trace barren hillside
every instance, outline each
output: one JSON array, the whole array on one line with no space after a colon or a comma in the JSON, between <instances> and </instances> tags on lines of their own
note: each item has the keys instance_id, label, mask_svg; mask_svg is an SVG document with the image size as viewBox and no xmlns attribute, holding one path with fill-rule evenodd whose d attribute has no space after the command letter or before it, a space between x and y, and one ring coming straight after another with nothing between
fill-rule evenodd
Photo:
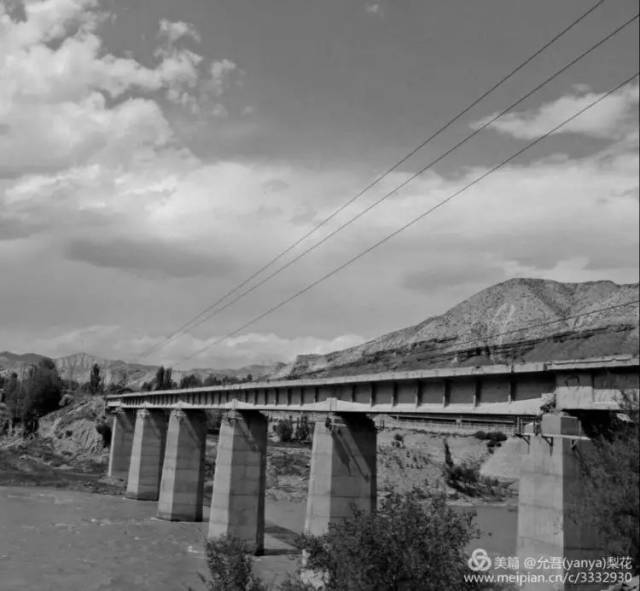
<instances>
[{"instance_id":1,"label":"barren hillside","mask_svg":"<svg viewBox=\"0 0 640 591\"><path fill-rule=\"evenodd\" d=\"M280 376L332 375L382 371L393 369L414 369L446 364L479 364L528 360L565 359L638 352L638 284L619 285L610 281L567 283L537 279L512 279L481 291L439 316L432 317L416 325L384 335L359 346L325 355L300 355L292 365L280 371Z\"/></svg>"}]
</instances>

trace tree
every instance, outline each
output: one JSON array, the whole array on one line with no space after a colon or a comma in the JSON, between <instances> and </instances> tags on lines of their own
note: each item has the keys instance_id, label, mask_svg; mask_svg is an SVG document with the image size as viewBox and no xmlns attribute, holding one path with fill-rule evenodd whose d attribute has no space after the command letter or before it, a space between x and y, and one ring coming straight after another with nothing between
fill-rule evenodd
<instances>
[{"instance_id":1,"label":"tree","mask_svg":"<svg viewBox=\"0 0 640 591\"><path fill-rule=\"evenodd\" d=\"M220 385L221 383L220 379L218 378L213 374L209 374L205 379L204 382L204 386L213 386Z\"/></svg>"},{"instance_id":2,"label":"tree","mask_svg":"<svg viewBox=\"0 0 640 591\"><path fill-rule=\"evenodd\" d=\"M165 370L164 366L160 366L157 370L155 380L155 390L164 390Z\"/></svg>"},{"instance_id":3,"label":"tree","mask_svg":"<svg viewBox=\"0 0 640 591\"><path fill-rule=\"evenodd\" d=\"M95 395L102 391L103 385L103 381L100 375L100 368L98 364L94 363L91 369L89 383L89 389L90 393Z\"/></svg>"},{"instance_id":4,"label":"tree","mask_svg":"<svg viewBox=\"0 0 640 591\"><path fill-rule=\"evenodd\" d=\"M16 372L12 372L5 384L5 394L4 398L9 414L14 425L22 416L23 396L22 398L21 385Z\"/></svg>"},{"instance_id":5,"label":"tree","mask_svg":"<svg viewBox=\"0 0 640 591\"><path fill-rule=\"evenodd\" d=\"M164 388L162 389L171 389L173 388L175 384L172 380L172 370L171 368L167 368L165 369L164 380Z\"/></svg>"},{"instance_id":6,"label":"tree","mask_svg":"<svg viewBox=\"0 0 640 591\"><path fill-rule=\"evenodd\" d=\"M171 378L172 376L172 368L164 368L164 366L160 366L156 372L155 385L155 390L167 390L172 389L175 385Z\"/></svg>"},{"instance_id":7,"label":"tree","mask_svg":"<svg viewBox=\"0 0 640 591\"><path fill-rule=\"evenodd\" d=\"M396 591L402 589L417 591L440 591L444 589L469 590L478 588L464 580L464 575L469 573L464 548L477 533L473 525L473 516L467 513L458 513L447 506L445 496L439 495L423 501L421 491L416 490L403 495L394 493L383 501L377 513L368 514L355 510L353 517L330 526L329 533L321 537L302 536L300 545L309 554L308 567L325 572L328 578L327 591Z\"/></svg>"},{"instance_id":8,"label":"tree","mask_svg":"<svg viewBox=\"0 0 640 591\"><path fill-rule=\"evenodd\" d=\"M585 516L594 526L599 538L604 545L603 550L609 556L632 556L634 575L640 571L640 532L638 526L640 522L640 468L638 460L640 453L639 405L637 396L623 393L623 412L605 416L605 420L595 425L587 420L582 422L591 440L591 444L580 449L580 456L584 479L585 502L581 505Z\"/></svg>"},{"instance_id":9,"label":"tree","mask_svg":"<svg viewBox=\"0 0 640 591\"><path fill-rule=\"evenodd\" d=\"M201 387L203 385L201 379L197 375L193 374L189 374L184 376L181 378L179 386L181 389Z\"/></svg>"},{"instance_id":10,"label":"tree","mask_svg":"<svg viewBox=\"0 0 640 591\"><path fill-rule=\"evenodd\" d=\"M23 384L24 397L23 395L22 419L25 436L34 433L38 427L38 418L58 408L62 393L62 383L54 363L50 358L42 358L35 367L33 367Z\"/></svg>"},{"instance_id":11,"label":"tree","mask_svg":"<svg viewBox=\"0 0 640 591\"><path fill-rule=\"evenodd\" d=\"M280 442L289 442L292 440L293 432L293 427L292 423L290 419L280 419L275 426L275 430Z\"/></svg>"}]
</instances>

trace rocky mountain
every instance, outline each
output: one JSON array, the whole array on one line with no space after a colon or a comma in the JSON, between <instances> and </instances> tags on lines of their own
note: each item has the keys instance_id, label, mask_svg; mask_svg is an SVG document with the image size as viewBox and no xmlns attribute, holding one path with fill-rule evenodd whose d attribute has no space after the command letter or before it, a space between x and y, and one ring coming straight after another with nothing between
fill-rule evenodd
<instances>
[{"instance_id":1,"label":"rocky mountain","mask_svg":"<svg viewBox=\"0 0 640 591\"><path fill-rule=\"evenodd\" d=\"M381 336L359 346L323 355L301 355L278 373L279 377L325 376L386 371L393 369L414 369L454 364L475 365L504 362L578 358L618 354L638 354L638 310L639 288L638 283L621 285L608 281L580 283L567 283L538 279L512 279L483 290L439 316L432 317L416 325Z\"/></svg>"}]
</instances>

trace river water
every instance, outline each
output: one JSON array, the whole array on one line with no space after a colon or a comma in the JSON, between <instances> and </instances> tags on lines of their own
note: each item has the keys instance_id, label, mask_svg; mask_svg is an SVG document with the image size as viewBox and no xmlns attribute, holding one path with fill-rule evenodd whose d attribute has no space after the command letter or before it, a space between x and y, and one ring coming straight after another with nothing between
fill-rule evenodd
<instances>
[{"instance_id":1,"label":"river water","mask_svg":"<svg viewBox=\"0 0 640 591\"><path fill-rule=\"evenodd\" d=\"M0 487L0 591L120 591L141 590L156 591L203 590L204 586L196 573L206 573L203 550L208 513L205 508L205 521L201 523L169 522L156 519L156 502L134 501L114 496L45 488ZM266 555L256 559L256 569L266 582L277 582L284 573L295 570L295 556L289 543L295 533L301 531L304 519L305 504L268 499L266 503ZM483 535L470 546L484 548L490 553L510 555L515 553L517 515L514 507L496 506L477 506L477 524Z\"/></svg>"}]
</instances>

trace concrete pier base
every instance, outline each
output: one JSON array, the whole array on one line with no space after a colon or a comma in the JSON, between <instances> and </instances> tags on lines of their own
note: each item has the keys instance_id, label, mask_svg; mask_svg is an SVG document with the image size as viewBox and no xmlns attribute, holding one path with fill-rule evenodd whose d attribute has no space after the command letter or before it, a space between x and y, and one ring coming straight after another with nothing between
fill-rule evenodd
<instances>
[{"instance_id":1,"label":"concrete pier base","mask_svg":"<svg viewBox=\"0 0 640 591\"><path fill-rule=\"evenodd\" d=\"M314 535L321 535L327 532L330 524L351 516L353 512L352 506L366 512L376 511L376 431L374 423L363 414L357 413L346 413L341 415L329 415L326 422L316 422L314 431L311 462L311 470L305 524L305 532Z\"/></svg>"},{"instance_id":2,"label":"concrete pier base","mask_svg":"<svg viewBox=\"0 0 640 591\"><path fill-rule=\"evenodd\" d=\"M528 426L529 442L528 451L522 459L519 494L517 551L521 570L526 571L524 565L526 559L562 557L572 560L594 559L604 555L598 544L598 538L583 508L584 488L579 459L580 450L591 443L577 437L583 437L580 421L574 417L560 414L547 414L542 417L539 434L533 434L532 425ZM523 585L524 590L581 591L601 589L603 584L580 584L576 585L556 583L546 585L537 582ZM535 575L561 574L568 572L563 569L546 570L542 567L527 571Z\"/></svg>"},{"instance_id":3,"label":"concrete pier base","mask_svg":"<svg viewBox=\"0 0 640 591\"><path fill-rule=\"evenodd\" d=\"M128 476L133 439L135 411L122 409L115 412L113 416L108 472L107 473L109 477L126 480Z\"/></svg>"},{"instance_id":4,"label":"concrete pier base","mask_svg":"<svg viewBox=\"0 0 640 591\"><path fill-rule=\"evenodd\" d=\"M194 410L173 410L170 414L160 488L157 514L159 518L175 521L202 521L204 474L204 465L206 434L206 416L204 411Z\"/></svg>"},{"instance_id":5,"label":"concrete pier base","mask_svg":"<svg viewBox=\"0 0 640 591\"><path fill-rule=\"evenodd\" d=\"M163 410L150 410L142 409L137 411L126 494L127 498L142 500L158 500L167 426L167 419Z\"/></svg>"},{"instance_id":6,"label":"concrete pier base","mask_svg":"<svg viewBox=\"0 0 640 591\"><path fill-rule=\"evenodd\" d=\"M253 552L260 554L264 548L264 518L266 457L268 422L265 416L255 411L231 411L222 421L218 443L208 535L209 539L227 535L243 540Z\"/></svg>"}]
</instances>

